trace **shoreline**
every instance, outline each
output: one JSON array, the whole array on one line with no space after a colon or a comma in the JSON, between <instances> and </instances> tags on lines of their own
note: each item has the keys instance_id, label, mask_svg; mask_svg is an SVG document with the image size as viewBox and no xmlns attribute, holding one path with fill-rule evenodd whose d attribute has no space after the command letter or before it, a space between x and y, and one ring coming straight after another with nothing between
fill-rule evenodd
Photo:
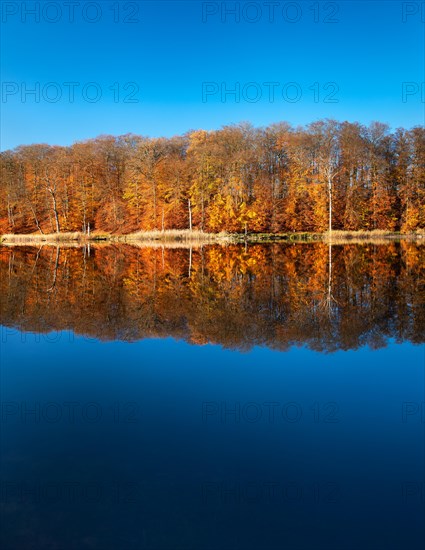
<instances>
[{"instance_id":1,"label":"shoreline","mask_svg":"<svg viewBox=\"0 0 425 550\"><path fill-rule=\"evenodd\" d=\"M80 232L44 234L37 233L29 234L5 234L0 236L0 245L11 246L52 245L79 246L105 244L127 244L153 246L201 246L209 244L247 244L285 242L302 243L321 242L339 244L349 244L377 242L384 244L388 242L402 240L418 241L425 240L425 233L399 233L381 230L369 231L354 231L334 230L331 235L327 233L311 233L307 232L291 233L226 233L209 233L200 231L180 230L170 230L166 231L150 231L121 235L101 233L94 233L89 235Z\"/></svg>"}]
</instances>

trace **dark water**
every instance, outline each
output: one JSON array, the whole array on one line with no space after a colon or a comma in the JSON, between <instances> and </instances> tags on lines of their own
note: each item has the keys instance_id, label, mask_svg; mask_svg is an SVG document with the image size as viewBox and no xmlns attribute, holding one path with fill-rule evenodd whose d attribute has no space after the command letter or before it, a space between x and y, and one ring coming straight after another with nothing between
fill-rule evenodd
<instances>
[{"instance_id":1,"label":"dark water","mask_svg":"<svg viewBox=\"0 0 425 550\"><path fill-rule=\"evenodd\" d=\"M0 248L1 314L0 520L2 549L276 549L377 550L422 549L425 543L425 247L409 243L364 246L284 245L170 250L110 246L87 249Z\"/></svg>"}]
</instances>

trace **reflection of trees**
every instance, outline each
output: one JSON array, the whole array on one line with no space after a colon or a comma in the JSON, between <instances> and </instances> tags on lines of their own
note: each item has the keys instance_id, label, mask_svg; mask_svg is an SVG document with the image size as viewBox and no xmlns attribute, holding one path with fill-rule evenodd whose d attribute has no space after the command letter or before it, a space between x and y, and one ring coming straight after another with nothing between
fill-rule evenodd
<instances>
[{"instance_id":1,"label":"reflection of trees","mask_svg":"<svg viewBox=\"0 0 425 550\"><path fill-rule=\"evenodd\" d=\"M425 306L424 292L425 246L404 242L379 246L367 245L286 244L242 246L208 246L198 249L137 248L130 246L111 246L74 249L52 247L0 249L1 323L24 330L44 332L69 329L77 333L105 339L135 340L150 337L173 337L200 344L210 342L231 348L248 349L256 344L284 350L297 343L318 350L353 349L366 344L375 347L382 347L388 338L424 342Z\"/></svg>"},{"instance_id":2,"label":"reflection of trees","mask_svg":"<svg viewBox=\"0 0 425 550\"><path fill-rule=\"evenodd\" d=\"M329 316L330 318L336 314L337 306L337 302L332 292L332 244L330 241L328 244L328 274L327 291L321 303L322 307Z\"/></svg>"},{"instance_id":3,"label":"reflection of trees","mask_svg":"<svg viewBox=\"0 0 425 550\"><path fill-rule=\"evenodd\" d=\"M60 247L58 245L56 248L56 256L54 264L53 273L53 278L51 286L47 289L47 292L51 292L55 289L56 285L58 268L59 268Z\"/></svg>"}]
</instances>

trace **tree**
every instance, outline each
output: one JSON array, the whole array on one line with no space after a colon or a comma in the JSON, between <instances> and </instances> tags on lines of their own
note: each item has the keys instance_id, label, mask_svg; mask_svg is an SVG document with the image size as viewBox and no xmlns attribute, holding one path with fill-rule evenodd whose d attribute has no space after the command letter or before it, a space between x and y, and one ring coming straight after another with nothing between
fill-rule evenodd
<instances>
[{"instance_id":1,"label":"tree","mask_svg":"<svg viewBox=\"0 0 425 550\"><path fill-rule=\"evenodd\" d=\"M150 138L129 134L122 136L103 136L64 147L41 144L20 147L0 154L0 231L18 233L98 230L123 234L142 230L189 229L196 228L207 231L322 232L336 229L361 230L414 231L425 228L425 129L420 126L407 130L401 128L392 133L386 124L375 122L366 127L356 123L321 120L303 127L292 128L288 123L280 123L257 129L246 123L231 125L213 131L199 130L170 138Z\"/></svg>"}]
</instances>

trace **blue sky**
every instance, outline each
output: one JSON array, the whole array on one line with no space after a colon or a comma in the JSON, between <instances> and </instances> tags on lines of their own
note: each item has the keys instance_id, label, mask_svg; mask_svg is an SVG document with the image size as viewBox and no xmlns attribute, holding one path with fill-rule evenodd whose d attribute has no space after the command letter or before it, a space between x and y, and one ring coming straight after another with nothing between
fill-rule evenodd
<instances>
[{"instance_id":1,"label":"blue sky","mask_svg":"<svg viewBox=\"0 0 425 550\"><path fill-rule=\"evenodd\" d=\"M96 2L76 1L72 18L67 2L2 2L1 37L1 150L32 143L66 144L100 135L134 133L153 136L169 136L197 128L214 129L226 124L249 120L257 127L284 120L296 125L327 117L368 123L373 120L385 121L392 127L409 127L425 123L425 78L424 73L425 25L420 3L392 1L288 2L271 1L245 2L160 1L120 2L106 0ZM26 12L25 8L37 10L35 15ZM36 94L24 93L36 88ZM406 94L403 102L403 82Z\"/></svg>"}]
</instances>

